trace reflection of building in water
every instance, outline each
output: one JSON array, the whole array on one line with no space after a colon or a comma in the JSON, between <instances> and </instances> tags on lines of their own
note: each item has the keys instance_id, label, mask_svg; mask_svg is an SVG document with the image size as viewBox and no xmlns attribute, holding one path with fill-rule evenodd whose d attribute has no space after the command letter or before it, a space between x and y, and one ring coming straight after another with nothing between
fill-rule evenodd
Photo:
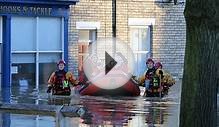
<instances>
[{"instance_id":1,"label":"reflection of building in water","mask_svg":"<svg viewBox=\"0 0 219 127\"><path fill-rule=\"evenodd\" d=\"M161 123L161 126L164 122L164 116L163 109L156 108L150 107L148 113L146 115L146 120L145 118L146 121L145 122L149 125L160 125Z\"/></svg>"},{"instance_id":2,"label":"reflection of building in water","mask_svg":"<svg viewBox=\"0 0 219 127\"><path fill-rule=\"evenodd\" d=\"M32 127L55 127L55 118L51 116L32 115L18 114L14 114L1 112L0 116L2 116L2 120L0 122L0 126L3 127L27 127L25 126Z\"/></svg>"},{"instance_id":3,"label":"reflection of building in water","mask_svg":"<svg viewBox=\"0 0 219 127\"><path fill-rule=\"evenodd\" d=\"M149 100L147 105L136 105L136 109L142 109L138 111L140 112L138 113L136 112L135 116L133 116L132 122L131 120L129 124L130 126L131 127L148 127L163 126L165 121L164 120L166 119L167 115L165 117L165 112L167 112L165 108L163 107L167 107L167 106L160 104L156 106L153 103L153 101L151 102L149 102Z\"/></svg>"},{"instance_id":4,"label":"reflection of building in water","mask_svg":"<svg viewBox=\"0 0 219 127\"><path fill-rule=\"evenodd\" d=\"M83 117L82 118L81 124L84 125L89 124L87 125L100 126L127 126L129 120L132 120L132 116L136 115L130 111L133 109L134 109L134 104L131 102L125 102L113 101L112 99L112 102L107 100L101 100L97 102L97 100L93 101L88 100L82 102L82 105L87 108L88 112L88 114Z\"/></svg>"},{"instance_id":5,"label":"reflection of building in water","mask_svg":"<svg viewBox=\"0 0 219 127\"><path fill-rule=\"evenodd\" d=\"M153 102L157 103L156 102L160 100L158 100L150 102L151 101L142 102L138 102L138 100L130 100L124 99L120 100L104 98L96 98L88 99L86 98L85 100L81 100L80 103L83 107L86 107L87 113L79 119L77 118L65 118L65 119L70 122L66 122L66 125L71 125L71 124L75 125L78 124L78 126L83 127L99 126L108 127L112 127L116 126L123 127L148 127L163 126L166 121L167 117L167 109L169 105L158 104L154 105Z\"/></svg>"}]
</instances>

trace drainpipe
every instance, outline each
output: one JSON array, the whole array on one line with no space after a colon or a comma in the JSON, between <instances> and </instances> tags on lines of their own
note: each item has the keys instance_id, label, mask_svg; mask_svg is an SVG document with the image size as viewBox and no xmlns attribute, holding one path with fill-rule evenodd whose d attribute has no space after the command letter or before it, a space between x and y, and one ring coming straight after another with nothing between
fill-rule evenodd
<instances>
[{"instance_id":1,"label":"drainpipe","mask_svg":"<svg viewBox=\"0 0 219 127\"><path fill-rule=\"evenodd\" d=\"M116 36L116 0L112 0L112 26L113 38L117 37Z\"/></svg>"},{"instance_id":2,"label":"drainpipe","mask_svg":"<svg viewBox=\"0 0 219 127\"><path fill-rule=\"evenodd\" d=\"M116 37L116 0L112 0L112 30L113 44L113 56L115 56L115 54L114 54L116 51L116 39L115 41Z\"/></svg>"}]
</instances>

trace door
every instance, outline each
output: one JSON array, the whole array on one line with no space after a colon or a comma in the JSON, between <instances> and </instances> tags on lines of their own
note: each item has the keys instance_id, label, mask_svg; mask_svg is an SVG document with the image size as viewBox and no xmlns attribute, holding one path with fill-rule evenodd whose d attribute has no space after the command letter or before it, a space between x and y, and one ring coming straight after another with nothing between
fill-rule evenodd
<instances>
[{"instance_id":1,"label":"door","mask_svg":"<svg viewBox=\"0 0 219 127\"><path fill-rule=\"evenodd\" d=\"M134 74L135 76L139 76L143 74L145 74L144 73L146 69L146 64L145 66L146 59L150 57L151 45L150 27L131 27L130 30L130 37L131 45L135 58L135 63Z\"/></svg>"}]
</instances>

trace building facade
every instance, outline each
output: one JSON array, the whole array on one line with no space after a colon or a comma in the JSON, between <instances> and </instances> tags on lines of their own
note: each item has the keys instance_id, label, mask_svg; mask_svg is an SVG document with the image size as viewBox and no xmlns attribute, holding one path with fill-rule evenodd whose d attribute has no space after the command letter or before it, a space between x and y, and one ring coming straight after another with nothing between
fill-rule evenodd
<instances>
[{"instance_id":1,"label":"building facade","mask_svg":"<svg viewBox=\"0 0 219 127\"><path fill-rule=\"evenodd\" d=\"M186 27L183 13L185 5L184 0L178 1L174 4L172 0L115 0L92 0L82 0L75 6L71 6L71 14L69 26L69 70L73 71L77 75L78 71L84 58L83 55L85 55L87 46L99 38L106 38L114 36L125 43L128 43L134 52L136 65L134 74L138 76L144 72L145 68L145 61L148 57L152 57L155 60L162 62L165 70L169 71L170 73L178 78L182 78L184 60L184 56L186 37ZM116 34L114 30L116 26Z\"/></svg>"},{"instance_id":2,"label":"building facade","mask_svg":"<svg viewBox=\"0 0 219 127\"><path fill-rule=\"evenodd\" d=\"M78 69L80 69L83 60L87 53L87 47L99 38L108 38L113 36L126 43L131 47L134 52L136 65L134 75L141 75L145 69L145 60L150 57L163 63L165 69L178 78L182 78L186 35L186 28L183 13L185 5L184 0L179 1L175 4L170 0L113 0L80 0L80 3L76 0L56 0L52 1L38 0L8 0L7 2L0 0L0 38L1 66L0 73L2 86L12 84L25 84L32 83L39 87L40 84L45 84L49 75L56 67L56 61L59 59L65 59L68 64L68 69L78 76Z\"/></svg>"},{"instance_id":3,"label":"building facade","mask_svg":"<svg viewBox=\"0 0 219 127\"><path fill-rule=\"evenodd\" d=\"M68 25L70 5L75 5L78 0L52 0L54 1L46 0L0 0L0 37L1 57L1 86L6 87L12 85L16 85L27 86L32 85L37 88L42 84L46 83L51 72L56 69L56 62L60 59L64 59L68 62Z\"/></svg>"}]
</instances>

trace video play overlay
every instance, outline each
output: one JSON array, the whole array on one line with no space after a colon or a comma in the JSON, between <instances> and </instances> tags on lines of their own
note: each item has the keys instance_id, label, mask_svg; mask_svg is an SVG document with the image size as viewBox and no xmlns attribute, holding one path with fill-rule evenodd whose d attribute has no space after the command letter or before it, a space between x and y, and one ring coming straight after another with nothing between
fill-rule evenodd
<instances>
[{"instance_id":1,"label":"video play overlay","mask_svg":"<svg viewBox=\"0 0 219 127\"><path fill-rule=\"evenodd\" d=\"M130 47L127 43L122 42L117 39L112 38L108 38L106 39L100 39L93 43L89 45L89 54L85 59L83 63L83 67L85 74L86 75L88 79L92 84L97 86L103 89L114 89L118 88L122 86L126 83L128 82L132 75L134 66L134 55Z\"/></svg>"}]
</instances>

